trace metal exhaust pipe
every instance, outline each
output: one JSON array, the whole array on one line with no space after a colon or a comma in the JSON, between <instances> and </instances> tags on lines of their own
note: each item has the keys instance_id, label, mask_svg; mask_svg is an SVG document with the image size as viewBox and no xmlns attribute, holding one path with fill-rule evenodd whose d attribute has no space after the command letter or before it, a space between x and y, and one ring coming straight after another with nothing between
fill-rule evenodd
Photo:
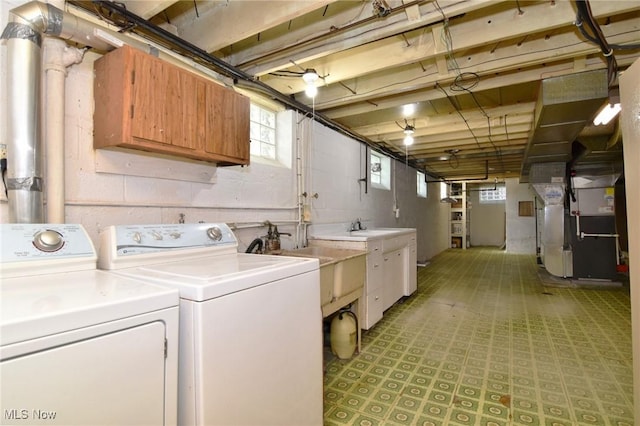
<instances>
[{"instance_id":1,"label":"metal exhaust pipe","mask_svg":"<svg viewBox=\"0 0 640 426\"><path fill-rule=\"evenodd\" d=\"M40 106L41 56L42 38L43 34L77 42L103 50L111 50L111 46L96 35L95 25L63 11L50 4L32 1L11 10L8 23L0 38L6 39L7 51L7 182L9 209L9 223L44 223L43 176Z\"/></svg>"},{"instance_id":2,"label":"metal exhaust pipe","mask_svg":"<svg viewBox=\"0 0 640 426\"><path fill-rule=\"evenodd\" d=\"M9 209L9 222L14 223L34 223L43 222L43 189L40 126L38 103L40 90L40 53L42 36L30 26L21 22L9 22L1 37L7 40L7 99L7 182Z\"/></svg>"}]
</instances>

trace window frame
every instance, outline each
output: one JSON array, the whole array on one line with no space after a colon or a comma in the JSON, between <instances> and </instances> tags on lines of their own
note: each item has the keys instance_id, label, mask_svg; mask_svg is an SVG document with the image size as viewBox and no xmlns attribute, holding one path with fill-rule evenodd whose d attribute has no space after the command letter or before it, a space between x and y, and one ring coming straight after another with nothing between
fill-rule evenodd
<instances>
[{"instance_id":1,"label":"window frame","mask_svg":"<svg viewBox=\"0 0 640 426\"><path fill-rule=\"evenodd\" d=\"M418 170L416 172L416 192L418 197L423 198L427 198L428 194L427 190L426 173L425 173Z\"/></svg>"},{"instance_id":2,"label":"window frame","mask_svg":"<svg viewBox=\"0 0 640 426\"><path fill-rule=\"evenodd\" d=\"M277 161L278 157L278 127L277 123L278 119L278 112L259 103L250 102L250 129L251 139L250 155L254 157L269 161ZM272 134L273 143L262 138L264 129ZM263 113L270 115L272 119L272 123L263 121ZM266 146L272 155L264 155L263 146ZM258 110L259 118L255 121L254 110Z\"/></svg>"},{"instance_id":3,"label":"window frame","mask_svg":"<svg viewBox=\"0 0 640 426\"><path fill-rule=\"evenodd\" d=\"M369 157L369 179L372 187L374 188L386 190L391 190L391 161L389 157L374 150L370 150ZM374 164L380 164L380 170L375 170ZM374 157L378 160L380 161L374 161Z\"/></svg>"}]
</instances>

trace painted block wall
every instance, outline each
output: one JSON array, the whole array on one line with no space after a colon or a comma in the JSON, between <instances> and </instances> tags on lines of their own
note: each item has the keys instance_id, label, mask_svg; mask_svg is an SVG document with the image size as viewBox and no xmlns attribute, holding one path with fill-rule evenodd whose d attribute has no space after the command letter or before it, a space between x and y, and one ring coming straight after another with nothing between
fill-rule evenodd
<instances>
[{"instance_id":1,"label":"painted block wall","mask_svg":"<svg viewBox=\"0 0 640 426\"><path fill-rule=\"evenodd\" d=\"M310 193L319 196L310 200L313 224L336 224L342 230L347 230L350 223L359 218L369 227L402 227L417 228L418 247L417 260L428 260L448 247L448 225L449 205L440 203L439 182L428 183L427 198L417 197L416 170L397 160L391 160L391 190L373 188L358 180L367 177L367 158L369 154L366 145L354 141L324 126L314 123L310 145L311 166L309 172ZM393 207L400 209L397 219Z\"/></svg>"},{"instance_id":2,"label":"painted block wall","mask_svg":"<svg viewBox=\"0 0 640 426\"><path fill-rule=\"evenodd\" d=\"M534 201L535 195L528 184L522 184L518 183L518 179L512 178L505 180L506 186L506 249L508 253L521 254L536 254L536 243L535 216L527 217L523 217L519 216L519 201Z\"/></svg>"}]
</instances>

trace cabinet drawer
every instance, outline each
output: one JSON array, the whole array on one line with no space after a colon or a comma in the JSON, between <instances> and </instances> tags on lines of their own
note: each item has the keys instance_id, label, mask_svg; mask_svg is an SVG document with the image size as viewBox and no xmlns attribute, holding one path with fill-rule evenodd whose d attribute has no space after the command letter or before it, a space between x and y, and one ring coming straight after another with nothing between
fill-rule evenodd
<instances>
[{"instance_id":1,"label":"cabinet drawer","mask_svg":"<svg viewBox=\"0 0 640 426\"><path fill-rule=\"evenodd\" d=\"M383 246L382 240L373 240L375 241L371 241L367 242L367 250L368 250L370 254L382 253L382 244Z\"/></svg>"},{"instance_id":2,"label":"cabinet drawer","mask_svg":"<svg viewBox=\"0 0 640 426\"><path fill-rule=\"evenodd\" d=\"M399 249L406 246L408 244L408 240L407 236L399 236L391 238L385 239L383 243L383 252L386 253Z\"/></svg>"}]
</instances>

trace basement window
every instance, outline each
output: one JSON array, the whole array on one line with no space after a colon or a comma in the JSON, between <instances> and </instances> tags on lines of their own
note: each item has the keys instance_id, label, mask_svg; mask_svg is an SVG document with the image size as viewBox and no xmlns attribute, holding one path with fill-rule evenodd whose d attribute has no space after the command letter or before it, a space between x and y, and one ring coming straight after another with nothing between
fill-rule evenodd
<instances>
[{"instance_id":1,"label":"basement window","mask_svg":"<svg viewBox=\"0 0 640 426\"><path fill-rule=\"evenodd\" d=\"M382 189L390 190L391 186L390 184L391 172L391 163L389 157L383 155L374 151L370 151L370 179L372 187Z\"/></svg>"},{"instance_id":2,"label":"basement window","mask_svg":"<svg viewBox=\"0 0 640 426\"><path fill-rule=\"evenodd\" d=\"M263 158L270 160L276 160L277 151L276 140L276 112L259 105L251 103L250 108L250 155Z\"/></svg>"},{"instance_id":3,"label":"basement window","mask_svg":"<svg viewBox=\"0 0 640 426\"><path fill-rule=\"evenodd\" d=\"M495 203L504 202L506 199L506 188L503 184L502 186L489 186L480 188L479 199L480 203Z\"/></svg>"},{"instance_id":4,"label":"basement window","mask_svg":"<svg viewBox=\"0 0 640 426\"><path fill-rule=\"evenodd\" d=\"M416 173L417 192L417 196L419 197L426 198L427 196L427 188L426 177L425 173L418 171Z\"/></svg>"}]
</instances>

